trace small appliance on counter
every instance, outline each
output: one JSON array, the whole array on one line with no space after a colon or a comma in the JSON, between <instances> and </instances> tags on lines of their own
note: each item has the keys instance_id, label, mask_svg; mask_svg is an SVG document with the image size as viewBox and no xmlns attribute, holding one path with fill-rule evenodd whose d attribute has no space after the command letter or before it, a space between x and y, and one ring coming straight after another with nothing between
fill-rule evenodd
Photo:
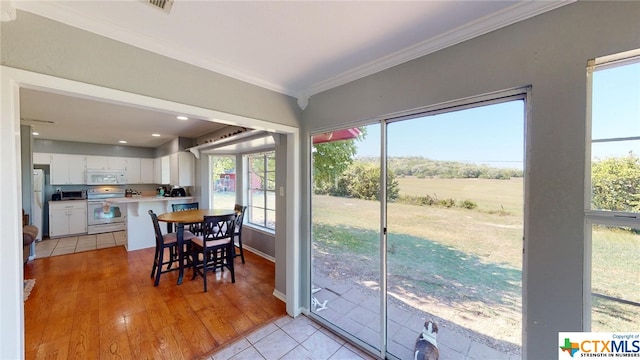
<instances>
[{"instance_id":1,"label":"small appliance on counter","mask_svg":"<svg viewBox=\"0 0 640 360\"><path fill-rule=\"evenodd\" d=\"M176 186L172 188L170 194L171 197L182 197L186 196L186 193L185 189L181 187Z\"/></svg>"},{"instance_id":2,"label":"small appliance on counter","mask_svg":"<svg viewBox=\"0 0 640 360\"><path fill-rule=\"evenodd\" d=\"M55 201L61 201L62 199L61 197L61 193L59 192L57 192L52 194L52 199L50 200Z\"/></svg>"},{"instance_id":3,"label":"small appliance on counter","mask_svg":"<svg viewBox=\"0 0 640 360\"><path fill-rule=\"evenodd\" d=\"M163 197L168 196L170 195L165 186L161 186L161 187L156 188L156 196L159 197Z\"/></svg>"}]
</instances>

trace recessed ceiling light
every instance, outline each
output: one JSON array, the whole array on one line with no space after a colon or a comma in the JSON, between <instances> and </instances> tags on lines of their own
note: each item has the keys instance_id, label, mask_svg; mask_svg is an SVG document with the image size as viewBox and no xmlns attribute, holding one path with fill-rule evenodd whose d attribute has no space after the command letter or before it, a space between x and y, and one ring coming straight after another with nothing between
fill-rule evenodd
<instances>
[{"instance_id":1,"label":"recessed ceiling light","mask_svg":"<svg viewBox=\"0 0 640 360\"><path fill-rule=\"evenodd\" d=\"M177 116L177 119L182 120L188 120L188 117L184 116Z\"/></svg>"},{"instance_id":2,"label":"recessed ceiling light","mask_svg":"<svg viewBox=\"0 0 640 360\"><path fill-rule=\"evenodd\" d=\"M159 137L162 135L155 133L151 135L154 137Z\"/></svg>"},{"instance_id":3,"label":"recessed ceiling light","mask_svg":"<svg viewBox=\"0 0 640 360\"><path fill-rule=\"evenodd\" d=\"M119 140L119 143L124 144L126 144L128 142L124 140Z\"/></svg>"},{"instance_id":4,"label":"recessed ceiling light","mask_svg":"<svg viewBox=\"0 0 640 360\"><path fill-rule=\"evenodd\" d=\"M32 131L32 135L36 136L40 134L39 133L34 131L33 133Z\"/></svg>"}]
</instances>

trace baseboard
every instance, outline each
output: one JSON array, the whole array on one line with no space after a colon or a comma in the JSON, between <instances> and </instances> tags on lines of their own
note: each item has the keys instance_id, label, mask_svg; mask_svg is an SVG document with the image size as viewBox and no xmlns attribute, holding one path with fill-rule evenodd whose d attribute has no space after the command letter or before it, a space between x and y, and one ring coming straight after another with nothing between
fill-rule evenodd
<instances>
[{"instance_id":1,"label":"baseboard","mask_svg":"<svg viewBox=\"0 0 640 360\"><path fill-rule=\"evenodd\" d=\"M249 251L255 254L272 262L275 263L275 258L267 254L253 248L249 246L243 244L243 249L247 251Z\"/></svg>"},{"instance_id":2,"label":"baseboard","mask_svg":"<svg viewBox=\"0 0 640 360\"><path fill-rule=\"evenodd\" d=\"M276 289L274 289L273 294L273 296L285 303L286 303L286 295Z\"/></svg>"}]
</instances>

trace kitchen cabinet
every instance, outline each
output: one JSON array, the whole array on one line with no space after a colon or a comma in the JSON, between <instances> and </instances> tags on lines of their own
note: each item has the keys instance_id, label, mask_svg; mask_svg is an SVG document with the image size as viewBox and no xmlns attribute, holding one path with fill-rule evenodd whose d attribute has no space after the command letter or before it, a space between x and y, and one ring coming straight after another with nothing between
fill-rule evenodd
<instances>
[{"instance_id":1,"label":"kitchen cabinet","mask_svg":"<svg viewBox=\"0 0 640 360\"><path fill-rule=\"evenodd\" d=\"M86 156L82 155L58 154L51 154L50 173L51 171L50 180L52 185L83 184L87 183L85 175L86 169Z\"/></svg>"},{"instance_id":2,"label":"kitchen cabinet","mask_svg":"<svg viewBox=\"0 0 640 360\"><path fill-rule=\"evenodd\" d=\"M141 184L141 164L139 158L128 158L127 161L126 174L127 178L126 183L129 184Z\"/></svg>"},{"instance_id":3,"label":"kitchen cabinet","mask_svg":"<svg viewBox=\"0 0 640 360\"><path fill-rule=\"evenodd\" d=\"M155 183L154 178L154 159L146 158L127 158L127 166L126 170L127 176L127 184L151 184Z\"/></svg>"},{"instance_id":4,"label":"kitchen cabinet","mask_svg":"<svg viewBox=\"0 0 640 360\"><path fill-rule=\"evenodd\" d=\"M176 186L193 186L194 178L194 168L195 164L194 157L190 152L178 152L170 155L170 184Z\"/></svg>"},{"instance_id":5,"label":"kitchen cabinet","mask_svg":"<svg viewBox=\"0 0 640 360\"><path fill-rule=\"evenodd\" d=\"M51 238L87 233L87 201L49 201L49 235Z\"/></svg>"},{"instance_id":6,"label":"kitchen cabinet","mask_svg":"<svg viewBox=\"0 0 640 360\"><path fill-rule=\"evenodd\" d=\"M35 153L34 151L33 156L33 164L44 165L50 165L51 163L51 154L49 153Z\"/></svg>"},{"instance_id":7,"label":"kitchen cabinet","mask_svg":"<svg viewBox=\"0 0 640 360\"><path fill-rule=\"evenodd\" d=\"M154 183L159 184L166 184L164 185L170 184L171 179L170 176L170 156L165 156L160 158L156 158L154 161Z\"/></svg>"},{"instance_id":8,"label":"kitchen cabinet","mask_svg":"<svg viewBox=\"0 0 640 360\"><path fill-rule=\"evenodd\" d=\"M140 158L140 180L142 184L155 184L154 177L154 159L146 158Z\"/></svg>"},{"instance_id":9,"label":"kitchen cabinet","mask_svg":"<svg viewBox=\"0 0 640 360\"><path fill-rule=\"evenodd\" d=\"M123 170L127 168L127 158L106 156L99 156L87 155L87 169L113 170Z\"/></svg>"}]
</instances>

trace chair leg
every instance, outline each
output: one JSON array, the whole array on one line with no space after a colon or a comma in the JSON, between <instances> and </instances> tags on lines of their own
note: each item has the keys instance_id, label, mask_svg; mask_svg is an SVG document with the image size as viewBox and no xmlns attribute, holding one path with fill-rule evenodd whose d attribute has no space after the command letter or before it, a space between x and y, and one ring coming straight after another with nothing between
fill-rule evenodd
<instances>
[{"instance_id":1,"label":"chair leg","mask_svg":"<svg viewBox=\"0 0 640 360\"><path fill-rule=\"evenodd\" d=\"M234 245L233 242L230 242L230 245L225 252L226 253L227 265L228 266L231 273L232 281L232 283L236 283L235 282L234 259L233 250Z\"/></svg>"},{"instance_id":2,"label":"chair leg","mask_svg":"<svg viewBox=\"0 0 640 360\"><path fill-rule=\"evenodd\" d=\"M241 237L242 236L238 236L238 246L240 253L241 258L243 265L245 262L245 261L243 249Z\"/></svg>"},{"instance_id":3,"label":"chair leg","mask_svg":"<svg viewBox=\"0 0 640 360\"><path fill-rule=\"evenodd\" d=\"M206 256L207 251L206 248L202 250L205 255L203 257L203 264L202 271L204 282L204 292L207 292L207 254Z\"/></svg>"},{"instance_id":4,"label":"chair leg","mask_svg":"<svg viewBox=\"0 0 640 360\"><path fill-rule=\"evenodd\" d=\"M158 266L157 267L158 261L158 248L156 245L154 256L154 260L151 273L151 278L154 278L156 270Z\"/></svg>"},{"instance_id":5,"label":"chair leg","mask_svg":"<svg viewBox=\"0 0 640 360\"><path fill-rule=\"evenodd\" d=\"M157 287L159 284L160 276L162 272L163 261L164 255L164 249L160 249L157 260L157 268L156 275L154 283L154 287Z\"/></svg>"}]
</instances>

